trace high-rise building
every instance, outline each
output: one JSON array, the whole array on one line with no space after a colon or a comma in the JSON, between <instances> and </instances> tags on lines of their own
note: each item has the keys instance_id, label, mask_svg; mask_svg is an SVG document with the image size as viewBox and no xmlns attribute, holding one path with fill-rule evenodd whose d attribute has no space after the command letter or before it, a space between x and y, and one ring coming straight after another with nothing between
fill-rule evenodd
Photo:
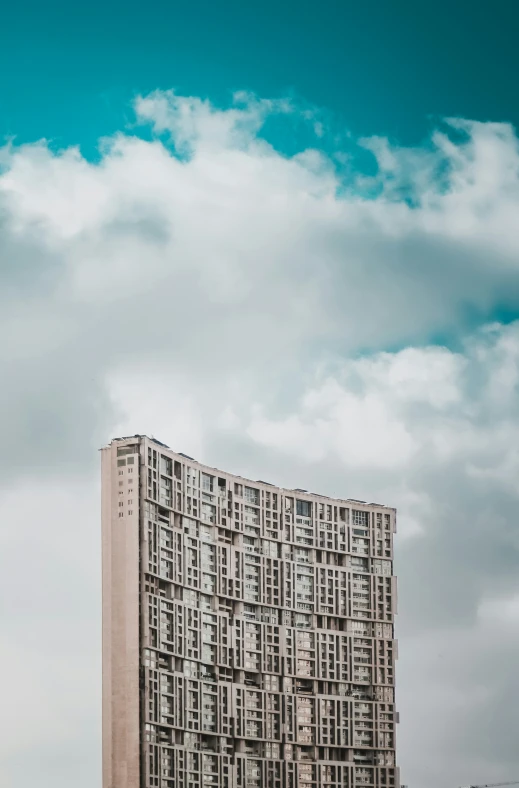
<instances>
[{"instance_id":1,"label":"high-rise building","mask_svg":"<svg viewBox=\"0 0 519 788\"><path fill-rule=\"evenodd\" d=\"M102 450L103 604L103 788L390 788L400 786L395 757L394 681L396 649L393 625L397 592L392 570L395 509L353 500L338 500L300 490L283 489L264 481L252 481L204 465L145 436L116 439Z\"/></svg>"}]
</instances>

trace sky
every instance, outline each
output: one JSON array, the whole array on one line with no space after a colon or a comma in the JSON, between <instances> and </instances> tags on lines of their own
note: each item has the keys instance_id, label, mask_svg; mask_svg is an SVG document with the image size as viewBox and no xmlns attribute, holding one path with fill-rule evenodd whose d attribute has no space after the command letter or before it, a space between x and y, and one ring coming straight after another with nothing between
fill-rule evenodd
<instances>
[{"instance_id":1,"label":"sky","mask_svg":"<svg viewBox=\"0 0 519 788\"><path fill-rule=\"evenodd\" d=\"M144 432L210 465L252 478L395 506L398 510L397 569L399 577L398 757L403 782L413 788L445 788L519 778L519 681L516 668L519 645L519 267L519 159L515 4L378 2L138 4L26 3L3 9L0 36L0 412L4 450L0 456L0 566L2 701L0 784L15 788L100 788L100 565L99 448L115 436Z\"/></svg>"}]
</instances>

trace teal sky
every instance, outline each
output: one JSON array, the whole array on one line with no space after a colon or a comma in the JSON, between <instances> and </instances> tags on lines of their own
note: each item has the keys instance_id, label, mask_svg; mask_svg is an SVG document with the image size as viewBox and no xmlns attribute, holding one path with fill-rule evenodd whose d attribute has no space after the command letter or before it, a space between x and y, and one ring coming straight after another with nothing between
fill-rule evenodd
<instances>
[{"instance_id":1,"label":"teal sky","mask_svg":"<svg viewBox=\"0 0 519 788\"><path fill-rule=\"evenodd\" d=\"M226 102L232 89L249 89L266 98L293 93L333 113L338 123L357 134L384 134L405 144L421 140L437 116L460 116L481 120L506 120L519 124L515 82L519 67L519 49L516 45L519 7L509 0L490 3L464 0L416 3L412 0L381 0L354 2L293 0L252 2L195 0L183 3L158 0L142 3L131 0L77 4L56 0L44 3L31 1L4 4L0 29L0 136L13 135L21 142L43 137L52 139L56 145L80 144L86 156L91 154L99 137L120 129L125 117L132 119L128 104L135 93L174 87L183 93L210 97L215 103Z\"/></svg>"}]
</instances>

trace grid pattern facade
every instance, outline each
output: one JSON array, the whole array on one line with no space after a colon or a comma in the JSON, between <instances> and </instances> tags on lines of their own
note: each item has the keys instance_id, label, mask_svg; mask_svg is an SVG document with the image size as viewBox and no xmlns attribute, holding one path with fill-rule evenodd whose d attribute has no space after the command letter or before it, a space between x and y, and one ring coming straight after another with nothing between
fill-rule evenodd
<instances>
[{"instance_id":1,"label":"grid pattern facade","mask_svg":"<svg viewBox=\"0 0 519 788\"><path fill-rule=\"evenodd\" d=\"M204 466L146 437L114 440L103 452L109 475L105 475L105 531L133 530L138 541L138 600L133 609L139 620L132 637L137 637L138 671L122 693L115 687L114 653L128 647L128 630L118 645L114 632L105 632L105 723L104 728L105 788L336 788L341 787L398 788L399 779L395 761L395 729L394 680L396 649L393 624L397 591L392 569L395 510L383 506L330 498L251 481ZM119 757L112 743L131 687L137 693L138 771L108 763ZM112 620L111 608L121 591L113 577L104 587L105 614Z\"/></svg>"}]
</instances>

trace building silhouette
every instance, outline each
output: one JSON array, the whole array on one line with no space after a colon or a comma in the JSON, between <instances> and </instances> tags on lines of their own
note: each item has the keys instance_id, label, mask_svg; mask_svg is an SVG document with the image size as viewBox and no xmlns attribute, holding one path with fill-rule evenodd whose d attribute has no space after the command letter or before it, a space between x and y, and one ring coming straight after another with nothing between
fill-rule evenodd
<instances>
[{"instance_id":1,"label":"building silhouette","mask_svg":"<svg viewBox=\"0 0 519 788\"><path fill-rule=\"evenodd\" d=\"M115 439L102 450L103 622L103 788L354 788L400 788L395 759L395 728L398 720L394 700L396 585L392 570L395 510L382 505L334 499L300 490L283 489L262 481L252 481L204 465L145 436Z\"/></svg>"}]
</instances>

